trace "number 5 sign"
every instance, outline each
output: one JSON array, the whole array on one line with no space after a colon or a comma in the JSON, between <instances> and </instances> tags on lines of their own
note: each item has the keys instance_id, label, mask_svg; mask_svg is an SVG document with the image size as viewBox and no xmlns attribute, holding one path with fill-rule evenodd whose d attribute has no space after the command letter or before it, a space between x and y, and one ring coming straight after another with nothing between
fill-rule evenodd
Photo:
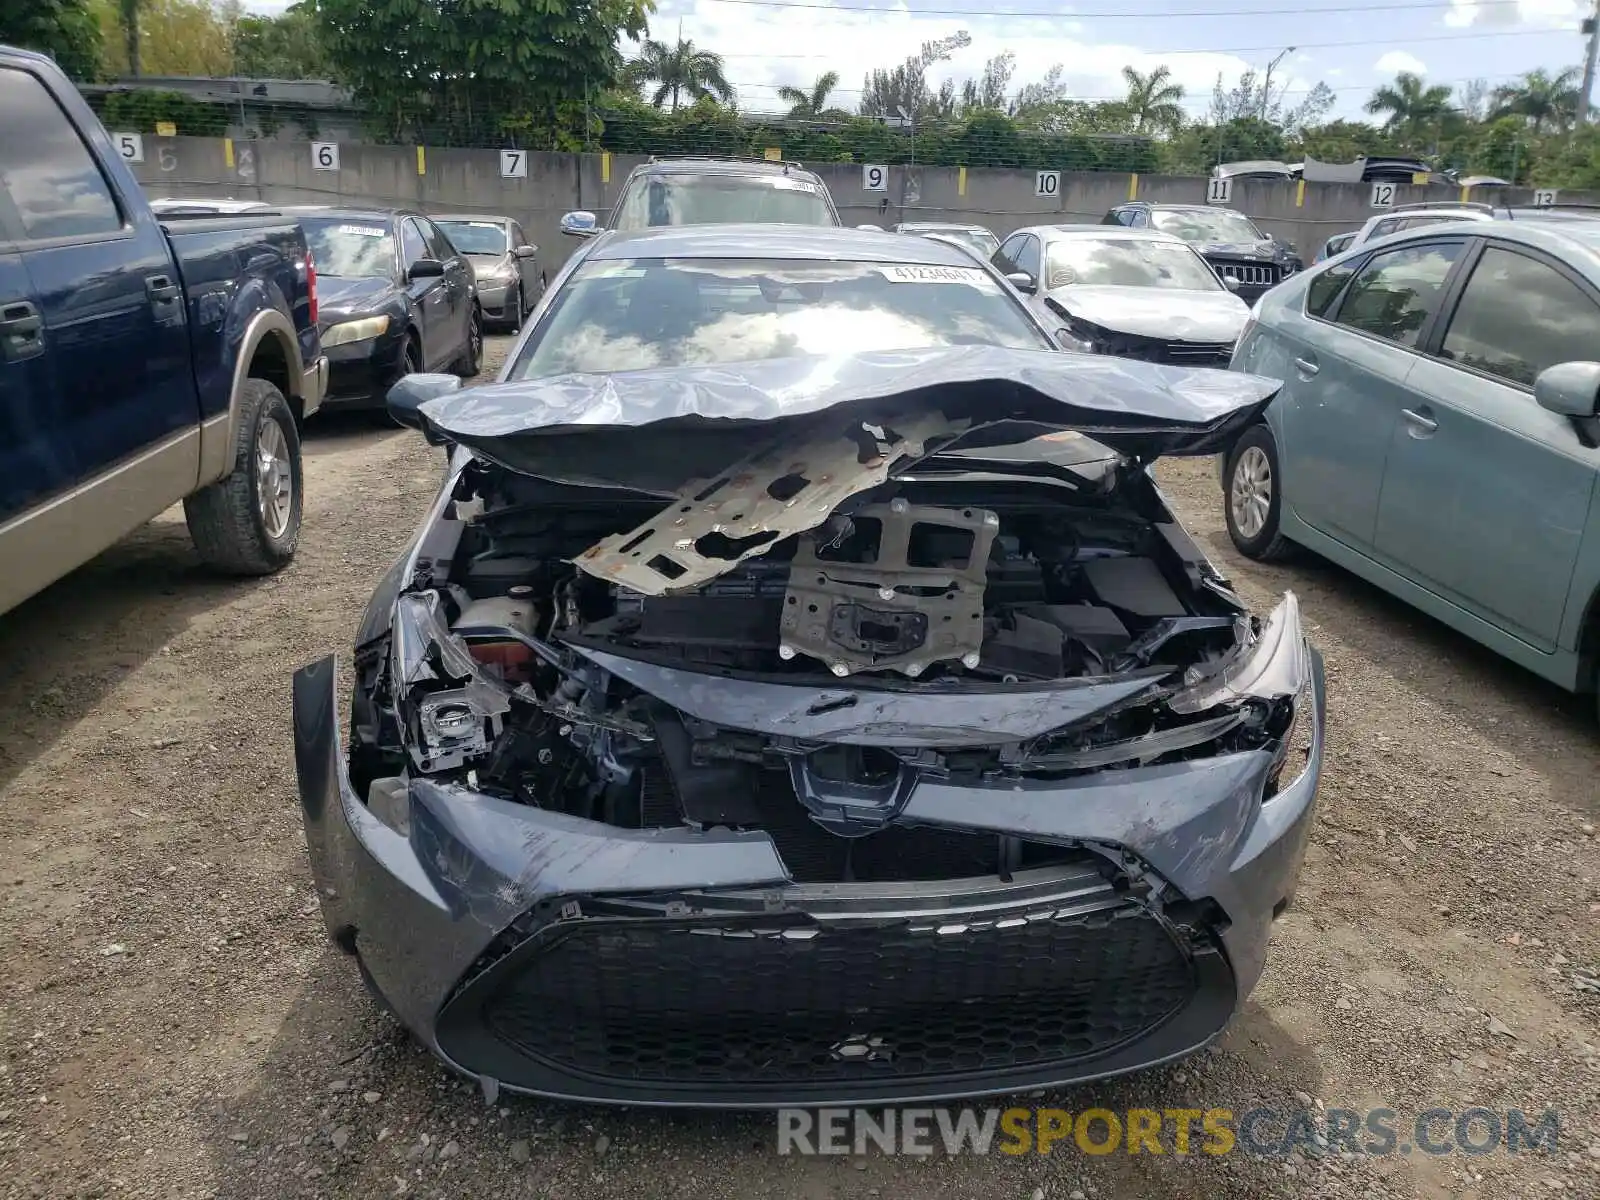
<instances>
[{"instance_id":1,"label":"number 5 sign","mask_svg":"<svg viewBox=\"0 0 1600 1200\"><path fill-rule=\"evenodd\" d=\"M500 173L502 178L527 178L527 152L522 150L500 150Z\"/></svg>"},{"instance_id":2,"label":"number 5 sign","mask_svg":"<svg viewBox=\"0 0 1600 1200\"><path fill-rule=\"evenodd\" d=\"M1206 196L1207 204L1228 205L1231 201L1232 178L1213 178L1208 181Z\"/></svg>"},{"instance_id":3,"label":"number 5 sign","mask_svg":"<svg viewBox=\"0 0 1600 1200\"><path fill-rule=\"evenodd\" d=\"M862 187L864 191L873 192L884 192L888 191L887 182L887 169L885 165L867 164L862 166Z\"/></svg>"},{"instance_id":4,"label":"number 5 sign","mask_svg":"<svg viewBox=\"0 0 1600 1200\"><path fill-rule=\"evenodd\" d=\"M311 142L312 165L315 170L336 171L340 170L339 144Z\"/></svg>"},{"instance_id":5,"label":"number 5 sign","mask_svg":"<svg viewBox=\"0 0 1600 1200\"><path fill-rule=\"evenodd\" d=\"M119 154L126 162L135 163L144 163L144 151L141 133L114 133L112 137Z\"/></svg>"},{"instance_id":6,"label":"number 5 sign","mask_svg":"<svg viewBox=\"0 0 1600 1200\"><path fill-rule=\"evenodd\" d=\"M1055 198L1060 195L1060 171L1036 171L1036 196Z\"/></svg>"}]
</instances>

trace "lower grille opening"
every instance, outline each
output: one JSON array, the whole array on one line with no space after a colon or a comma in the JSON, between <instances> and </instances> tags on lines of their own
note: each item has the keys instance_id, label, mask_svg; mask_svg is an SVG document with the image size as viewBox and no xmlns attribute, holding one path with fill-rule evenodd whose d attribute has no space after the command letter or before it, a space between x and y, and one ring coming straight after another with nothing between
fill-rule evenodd
<instances>
[{"instance_id":1,"label":"lower grille opening","mask_svg":"<svg viewBox=\"0 0 1600 1200\"><path fill-rule=\"evenodd\" d=\"M1197 988L1194 962L1153 915L1136 905L1110 900L1088 911L1019 911L988 915L980 921L886 919L835 924L794 916L638 920L583 917L538 933L451 1002L473 1013L495 1045L566 1074L639 1083L749 1087L930 1079L1066 1063L1105 1055L1159 1027L1192 1000ZM441 1021L441 1044L450 1040L451 1013Z\"/></svg>"}]
</instances>

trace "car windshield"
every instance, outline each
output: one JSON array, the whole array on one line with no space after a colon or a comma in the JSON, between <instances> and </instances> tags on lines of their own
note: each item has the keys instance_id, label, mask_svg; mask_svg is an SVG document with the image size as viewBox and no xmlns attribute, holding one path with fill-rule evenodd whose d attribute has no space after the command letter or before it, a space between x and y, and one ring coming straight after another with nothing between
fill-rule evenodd
<instances>
[{"instance_id":1,"label":"car windshield","mask_svg":"<svg viewBox=\"0 0 1600 1200\"><path fill-rule=\"evenodd\" d=\"M331 277L374 277L389 278L394 275L396 258L393 239L385 221L345 216L326 218L299 218L314 258L318 274Z\"/></svg>"},{"instance_id":2,"label":"car windshield","mask_svg":"<svg viewBox=\"0 0 1600 1200\"><path fill-rule=\"evenodd\" d=\"M1263 240L1261 232L1242 214L1228 210L1181 209L1177 210L1154 210L1151 215L1152 224L1157 230L1177 236L1191 242L1253 242Z\"/></svg>"},{"instance_id":3,"label":"car windshield","mask_svg":"<svg viewBox=\"0 0 1600 1200\"><path fill-rule=\"evenodd\" d=\"M445 220L436 222L444 231L457 250L467 255L504 255L507 247L507 236L504 227L496 223L484 221L457 221Z\"/></svg>"},{"instance_id":4,"label":"car windshield","mask_svg":"<svg viewBox=\"0 0 1600 1200\"><path fill-rule=\"evenodd\" d=\"M1167 288L1194 290L1218 290L1221 286L1210 269L1186 244L1131 238L1083 238L1057 240L1048 244L1046 291L1076 285Z\"/></svg>"},{"instance_id":5,"label":"car windshield","mask_svg":"<svg viewBox=\"0 0 1600 1200\"><path fill-rule=\"evenodd\" d=\"M985 231L972 229L940 227L913 231L924 236L933 236L961 242L973 249L986 261L992 256L999 246L999 241L995 236Z\"/></svg>"},{"instance_id":6,"label":"car windshield","mask_svg":"<svg viewBox=\"0 0 1600 1200\"><path fill-rule=\"evenodd\" d=\"M791 356L979 344L1035 349L1054 348L989 272L978 266L947 267L865 262L824 262L799 260L635 259L583 263L562 288L548 317L529 339L509 378L535 378L574 372L607 372L752 361Z\"/></svg>"},{"instance_id":7,"label":"car windshield","mask_svg":"<svg viewBox=\"0 0 1600 1200\"><path fill-rule=\"evenodd\" d=\"M740 223L781 223L830 226L838 224L818 184L778 175L651 175L636 180L620 202L615 222L616 229L631 230L662 226Z\"/></svg>"}]
</instances>

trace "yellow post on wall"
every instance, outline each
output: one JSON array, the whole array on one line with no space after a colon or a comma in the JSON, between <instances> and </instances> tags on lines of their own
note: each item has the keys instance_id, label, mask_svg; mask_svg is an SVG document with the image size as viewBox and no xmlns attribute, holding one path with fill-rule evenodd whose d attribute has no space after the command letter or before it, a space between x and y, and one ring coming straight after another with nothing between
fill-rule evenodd
<instances>
[{"instance_id":1,"label":"yellow post on wall","mask_svg":"<svg viewBox=\"0 0 1600 1200\"><path fill-rule=\"evenodd\" d=\"M608 184L611 179L611 155L609 151L602 151L601 158L601 168L602 184Z\"/></svg>"},{"instance_id":2,"label":"yellow post on wall","mask_svg":"<svg viewBox=\"0 0 1600 1200\"><path fill-rule=\"evenodd\" d=\"M1296 197L1295 202L1296 207L1303 207L1305 191L1305 181L1303 178L1297 181Z\"/></svg>"},{"instance_id":3,"label":"yellow post on wall","mask_svg":"<svg viewBox=\"0 0 1600 1200\"><path fill-rule=\"evenodd\" d=\"M964 165L958 167L958 196L966 196L967 169Z\"/></svg>"},{"instance_id":4,"label":"yellow post on wall","mask_svg":"<svg viewBox=\"0 0 1600 1200\"><path fill-rule=\"evenodd\" d=\"M1127 196L1127 200L1131 202L1137 199L1138 194L1139 176L1137 173L1130 174Z\"/></svg>"},{"instance_id":5,"label":"yellow post on wall","mask_svg":"<svg viewBox=\"0 0 1600 1200\"><path fill-rule=\"evenodd\" d=\"M420 177L426 174L426 163L424 146L416 146L416 154L417 172Z\"/></svg>"}]
</instances>

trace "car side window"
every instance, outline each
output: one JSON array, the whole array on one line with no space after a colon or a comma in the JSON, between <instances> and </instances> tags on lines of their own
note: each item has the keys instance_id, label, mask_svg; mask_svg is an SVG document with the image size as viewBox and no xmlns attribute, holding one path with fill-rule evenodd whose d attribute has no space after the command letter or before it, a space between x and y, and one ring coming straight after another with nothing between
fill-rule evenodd
<instances>
[{"instance_id":1,"label":"car side window","mask_svg":"<svg viewBox=\"0 0 1600 1200\"><path fill-rule=\"evenodd\" d=\"M1018 261L1026 235L1019 234L1007 239L996 252L993 259L996 268L1004 274L1014 272L1021 269L1018 265Z\"/></svg>"},{"instance_id":2,"label":"car side window","mask_svg":"<svg viewBox=\"0 0 1600 1200\"><path fill-rule=\"evenodd\" d=\"M1360 262L1349 262L1326 269L1312 280L1307 289L1305 309L1308 315L1325 318L1346 284L1359 266ZM1331 249L1329 253L1337 253L1339 249Z\"/></svg>"},{"instance_id":3,"label":"car side window","mask_svg":"<svg viewBox=\"0 0 1600 1200\"><path fill-rule=\"evenodd\" d=\"M1406 246L1373 255L1352 279L1335 316L1336 323L1374 335L1408 348L1415 346L1421 330L1437 306L1447 276L1462 247L1459 241Z\"/></svg>"},{"instance_id":4,"label":"car side window","mask_svg":"<svg viewBox=\"0 0 1600 1200\"><path fill-rule=\"evenodd\" d=\"M517 248L527 244L522 229L519 224L514 222L510 223L510 243L513 248Z\"/></svg>"},{"instance_id":5,"label":"car side window","mask_svg":"<svg viewBox=\"0 0 1600 1200\"><path fill-rule=\"evenodd\" d=\"M1548 264L1493 245L1485 250L1467 281L1442 342L1441 357L1530 389L1541 370L1561 362L1594 360L1600 352L1600 305L1574 282Z\"/></svg>"},{"instance_id":6,"label":"car side window","mask_svg":"<svg viewBox=\"0 0 1600 1200\"><path fill-rule=\"evenodd\" d=\"M415 221L408 218L401 225L401 256L403 265L407 270L417 261L429 256L425 240Z\"/></svg>"},{"instance_id":7,"label":"car side window","mask_svg":"<svg viewBox=\"0 0 1600 1200\"><path fill-rule=\"evenodd\" d=\"M1136 228L1145 228L1149 226L1149 215L1145 212L1141 210L1132 213L1130 224Z\"/></svg>"},{"instance_id":8,"label":"car side window","mask_svg":"<svg viewBox=\"0 0 1600 1200\"><path fill-rule=\"evenodd\" d=\"M1402 218L1386 218L1375 223L1370 234L1370 239L1378 239L1398 231L1402 228Z\"/></svg>"},{"instance_id":9,"label":"car side window","mask_svg":"<svg viewBox=\"0 0 1600 1200\"><path fill-rule=\"evenodd\" d=\"M421 229L430 256L442 261L446 261L457 256L457 252L447 236L433 222L420 218L417 222Z\"/></svg>"},{"instance_id":10,"label":"car side window","mask_svg":"<svg viewBox=\"0 0 1600 1200\"><path fill-rule=\"evenodd\" d=\"M117 232L123 228L123 220L109 186L91 152L64 111L38 78L20 69L0 68L0 144L0 182L17 210L23 236L28 240L85 237Z\"/></svg>"},{"instance_id":11,"label":"car side window","mask_svg":"<svg viewBox=\"0 0 1600 1200\"><path fill-rule=\"evenodd\" d=\"M1030 275L1037 281L1041 278L1041 253L1039 240L1031 235L1027 235L1022 238L1016 254L1017 269Z\"/></svg>"}]
</instances>

